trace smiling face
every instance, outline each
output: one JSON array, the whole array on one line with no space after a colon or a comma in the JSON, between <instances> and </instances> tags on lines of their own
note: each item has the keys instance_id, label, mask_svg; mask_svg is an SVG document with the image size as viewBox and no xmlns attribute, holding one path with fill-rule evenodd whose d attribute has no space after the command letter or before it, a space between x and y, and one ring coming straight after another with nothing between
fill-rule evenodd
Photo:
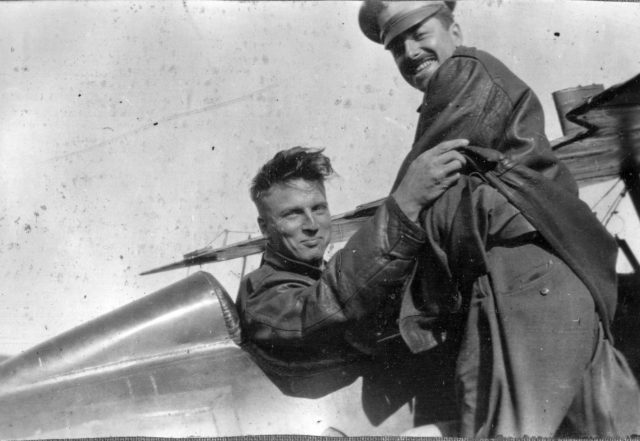
<instances>
[{"instance_id":1,"label":"smiling face","mask_svg":"<svg viewBox=\"0 0 640 441\"><path fill-rule=\"evenodd\" d=\"M331 217L326 199L324 186L321 182L304 180L300 178L273 185L261 200L259 206L260 215L258 221L262 234L267 238L268 242L274 250L284 255L309 264L319 264L322 260L331 237Z\"/></svg>"},{"instance_id":2,"label":"smiling face","mask_svg":"<svg viewBox=\"0 0 640 441\"><path fill-rule=\"evenodd\" d=\"M447 29L439 19L432 17L409 29L399 35L390 42L388 48L392 54L402 76L408 83L417 89L426 92L429 81L439 66L452 55L456 47L462 43L462 36L458 24L454 23Z\"/></svg>"}]
</instances>

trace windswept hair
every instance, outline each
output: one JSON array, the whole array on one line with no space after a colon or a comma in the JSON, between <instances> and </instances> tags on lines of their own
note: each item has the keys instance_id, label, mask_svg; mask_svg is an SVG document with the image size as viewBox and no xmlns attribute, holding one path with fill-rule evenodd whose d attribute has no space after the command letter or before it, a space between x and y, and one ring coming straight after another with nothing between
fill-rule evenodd
<instances>
[{"instance_id":1,"label":"windswept hair","mask_svg":"<svg viewBox=\"0 0 640 441\"><path fill-rule=\"evenodd\" d=\"M324 149L319 149L297 146L289 149L280 151L270 160L262 166L258 173L254 178L250 190L251 198L256 205L266 194L273 185L300 178L306 180L324 183L324 180L334 173L329 158L322 153Z\"/></svg>"}]
</instances>

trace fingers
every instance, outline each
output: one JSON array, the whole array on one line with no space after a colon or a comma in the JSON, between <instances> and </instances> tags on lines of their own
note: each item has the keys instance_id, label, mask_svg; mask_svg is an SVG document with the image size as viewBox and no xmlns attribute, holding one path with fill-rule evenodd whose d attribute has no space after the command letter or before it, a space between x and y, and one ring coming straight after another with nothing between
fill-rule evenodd
<instances>
[{"instance_id":1,"label":"fingers","mask_svg":"<svg viewBox=\"0 0 640 441\"><path fill-rule=\"evenodd\" d=\"M448 176L454 173L461 171L465 164L465 163L461 162L457 160L453 160L441 166L440 169L441 173L445 176Z\"/></svg>"},{"instance_id":2,"label":"fingers","mask_svg":"<svg viewBox=\"0 0 640 441\"><path fill-rule=\"evenodd\" d=\"M455 150L450 150L445 152L441 152L436 148L424 152L417 157L415 161L422 163L435 164L445 164L450 162L457 161L462 165L466 164L466 157L459 152Z\"/></svg>"},{"instance_id":3,"label":"fingers","mask_svg":"<svg viewBox=\"0 0 640 441\"><path fill-rule=\"evenodd\" d=\"M467 164L467 160L465 156L456 151L450 151L434 158L430 152L426 152L421 155L413 162L412 167L423 169L428 173L434 174L435 173L446 175L454 171L459 171Z\"/></svg>"},{"instance_id":4,"label":"fingers","mask_svg":"<svg viewBox=\"0 0 640 441\"><path fill-rule=\"evenodd\" d=\"M460 152L455 150L455 149L469 145L469 141L465 139L457 139L453 140L445 141L424 152L415 159L423 163L441 164L445 164L450 162L457 161L463 166L466 164L466 158Z\"/></svg>"},{"instance_id":5,"label":"fingers","mask_svg":"<svg viewBox=\"0 0 640 441\"><path fill-rule=\"evenodd\" d=\"M447 164L453 162L458 162L462 166L466 165L466 157L459 152L454 150L452 150L438 156L437 160L443 164Z\"/></svg>"},{"instance_id":6,"label":"fingers","mask_svg":"<svg viewBox=\"0 0 640 441\"><path fill-rule=\"evenodd\" d=\"M442 154L443 153L448 152L461 147L465 147L469 145L469 140L465 139L455 139L451 140L447 140L440 143L430 150L434 150L438 153Z\"/></svg>"},{"instance_id":7,"label":"fingers","mask_svg":"<svg viewBox=\"0 0 640 441\"><path fill-rule=\"evenodd\" d=\"M461 175L461 174L456 172L448 176L442 180L442 184L443 188L447 189L455 185L456 183L459 179Z\"/></svg>"}]
</instances>

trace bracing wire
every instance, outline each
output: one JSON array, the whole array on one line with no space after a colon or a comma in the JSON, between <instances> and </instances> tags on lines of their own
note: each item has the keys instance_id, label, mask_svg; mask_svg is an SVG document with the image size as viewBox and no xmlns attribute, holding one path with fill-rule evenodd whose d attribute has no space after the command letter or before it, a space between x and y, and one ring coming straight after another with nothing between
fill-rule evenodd
<instances>
[{"instance_id":1,"label":"bracing wire","mask_svg":"<svg viewBox=\"0 0 640 441\"><path fill-rule=\"evenodd\" d=\"M612 203L608 210L605 214L602 220L603 225L606 226L614 215L617 213L617 209L627 192L627 188L623 186L623 188L616 197L616 198Z\"/></svg>"},{"instance_id":2,"label":"bracing wire","mask_svg":"<svg viewBox=\"0 0 640 441\"><path fill-rule=\"evenodd\" d=\"M228 238L229 233L235 233L248 234L250 235L255 234L255 231L243 230L231 230L226 228L224 229L219 231L211 241L205 245L205 248L210 246L219 238L224 235L225 237L223 246L226 246L226 242Z\"/></svg>"},{"instance_id":3,"label":"bracing wire","mask_svg":"<svg viewBox=\"0 0 640 441\"><path fill-rule=\"evenodd\" d=\"M600 221L605 227L609 223L613 216L617 213L617 209L627 192L626 186L623 186L607 209L605 213ZM619 177L604 193L595 203L590 206L591 210L595 211L596 207L604 201L614 190L623 180Z\"/></svg>"},{"instance_id":4,"label":"bracing wire","mask_svg":"<svg viewBox=\"0 0 640 441\"><path fill-rule=\"evenodd\" d=\"M594 203L591 207L592 210L595 210L596 206L602 202L614 189L622 180L619 177L618 179L614 181L613 185L601 196L599 200Z\"/></svg>"}]
</instances>

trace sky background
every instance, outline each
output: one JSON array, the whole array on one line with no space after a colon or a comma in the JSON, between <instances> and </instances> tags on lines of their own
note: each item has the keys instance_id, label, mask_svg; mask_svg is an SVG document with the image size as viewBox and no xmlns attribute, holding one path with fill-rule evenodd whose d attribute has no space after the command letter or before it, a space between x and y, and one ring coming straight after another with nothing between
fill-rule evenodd
<instances>
[{"instance_id":1,"label":"sky background","mask_svg":"<svg viewBox=\"0 0 640 441\"><path fill-rule=\"evenodd\" d=\"M360 2L208 2L147 0L142 2L0 2L0 313L0 354L13 354L185 277L196 268L139 277L141 271L181 259L182 254L206 246L241 240L257 233L256 214L248 196L248 183L260 165L280 149L298 145L325 147L339 175L327 184L333 214L386 195L413 138L421 95L402 80L389 54L360 34L356 18ZM570 87L600 83L607 87L640 73L640 4L628 2L567 1L531 2L477 0L459 2L455 13L467 44L492 52L533 88L544 104L549 138L562 136L550 92ZM640 229L627 199L608 227L633 242ZM235 296L241 265L237 262L205 265ZM583 197L592 204L611 186L611 182L584 190ZM607 200L595 208L606 210Z\"/></svg>"}]
</instances>

